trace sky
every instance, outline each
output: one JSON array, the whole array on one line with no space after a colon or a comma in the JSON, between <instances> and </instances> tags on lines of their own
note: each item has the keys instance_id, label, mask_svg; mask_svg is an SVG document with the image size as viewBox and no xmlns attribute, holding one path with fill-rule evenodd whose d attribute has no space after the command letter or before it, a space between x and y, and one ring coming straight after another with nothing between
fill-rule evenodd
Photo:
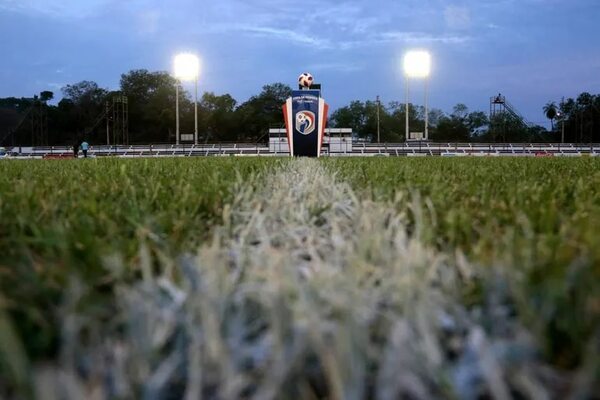
<instances>
[{"instance_id":1,"label":"sky","mask_svg":"<svg viewBox=\"0 0 600 400\"><path fill-rule=\"evenodd\" d=\"M576 96L582 91L600 94L600 0L353 0L349 1L317 0L290 1L281 0L0 0L0 97L29 97L44 90L52 90L60 97L60 87L83 80L92 80L109 89L118 89L120 74L133 69L172 71L173 56L182 51L197 53L203 62L199 90L220 94L229 93L241 102L258 93L265 83L282 82L295 86L299 73L310 72L323 87L323 95L334 110L354 100L374 100L378 94L383 102L404 101L405 85L401 63L404 52L413 49L426 49L432 53L433 68L429 84L429 105L450 113L455 103L464 103L472 110L489 111L489 98L500 92L531 122L547 125L541 108L549 101ZM423 104L424 81L410 81L411 102Z\"/></svg>"}]
</instances>

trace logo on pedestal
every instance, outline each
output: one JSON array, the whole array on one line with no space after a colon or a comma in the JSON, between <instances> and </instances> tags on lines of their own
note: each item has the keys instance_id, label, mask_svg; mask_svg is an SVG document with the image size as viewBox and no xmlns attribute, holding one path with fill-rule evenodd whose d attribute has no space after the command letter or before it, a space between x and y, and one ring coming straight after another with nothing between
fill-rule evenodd
<instances>
[{"instance_id":1,"label":"logo on pedestal","mask_svg":"<svg viewBox=\"0 0 600 400\"><path fill-rule=\"evenodd\" d=\"M316 117L314 113L310 111L299 111L296 115L296 130L303 135L308 135L314 132L316 127Z\"/></svg>"}]
</instances>

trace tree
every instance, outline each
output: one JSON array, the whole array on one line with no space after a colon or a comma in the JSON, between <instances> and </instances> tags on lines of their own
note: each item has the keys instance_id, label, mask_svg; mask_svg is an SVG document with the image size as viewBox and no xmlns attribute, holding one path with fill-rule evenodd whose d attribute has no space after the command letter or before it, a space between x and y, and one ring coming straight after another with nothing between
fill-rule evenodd
<instances>
[{"instance_id":1,"label":"tree","mask_svg":"<svg viewBox=\"0 0 600 400\"><path fill-rule=\"evenodd\" d=\"M283 126L283 121L282 106L291 94L292 90L289 86L282 83L276 83L263 86L262 91L259 95L253 96L247 101L238 107L235 114L240 127L241 135L240 139L256 141L267 137L268 129L275 126Z\"/></svg>"},{"instance_id":2,"label":"tree","mask_svg":"<svg viewBox=\"0 0 600 400\"><path fill-rule=\"evenodd\" d=\"M444 112L442 110L433 108L429 110L429 124L430 128L435 128L438 124L441 119L445 116Z\"/></svg>"},{"instance_id":3,"label":"tree","mask_svg":"<svg viewBox=\"0 0 600 400\"><path fill-rule=\"evenodd\" d=\"M531 141L530 129L523 121L523 120L508 112L502 112L494 115L490 121L490 127L491 125L490 133L493 141L496 142L500 138L502 142L527 142Z\"/></svg>"},{"instance_id":4,"label":"tree","mask_svg":"<svg viewBox=\"0 0 600 400\"><path fill-rule=\"evenodd\" d=\"M595 95L585 92L579 95L576 99L570 98L562 100L559 104L559 108L561 115L561 123L564 124L565 134L565 140L569 142L598 141L599 137L594 137L594 128L600 126L600 95Z\"/></svg>"},{"instance_id":5,"label":"tree","mask_svg":"<svg viewBox=\"0 0 600 400\"><path fill-rule=\"evenodd\" d=\"M388 104L388 109L394 129L390 134L396 139L393 141L404 141L406 138L406 104L402 102L393 101ZM409 123L409 127L412 132L419 131L424 132L424 107L413 104L409 104L408 111Z\"/></svg>"},{"instance_id":6,"label":"tree","mask_svg":"<svg viewBox=\"0 0 600 400\"><path fill-rule=\"evenodd\" d=\"M475 138L483 137L487 132L490 122L486 114L480 111L470 112L466 105L459 103L453 107L453 111L449 116L445 116L442 112L438 117L438 121L433 130L432 139L436 140L454 142L468 142Z\"/></svg>"},{"instance_id":7,"label":"tree","mask_svg":"<svg viewBox=\"0 0 600 400\"><path fill-rule=\"evenodd\" d=\"M40 94L40 101L45 102L47 102L53 99L54 97L54 93L50 91L42 91Z\"/></svg>"},{"instance_id":8,"label":"tree","mask_svg":"<svg viewBox=\"0 0 600 400\"><path fill-rule=\"evenodd\" d=\"M68 121L63 128L69 131L69 133L73 138L82 139L93 125L103 110L104 102L108 94L108 90L99 87L96 82L88 81L83 81L63 87L62 90L64 97L62 101L63 105L62 110L66 111L66 114L62 115Z\"/></svg>"},{"instance_id":9,"label":"tree","mask_svg":"<svg viewBox=\"0 0 600 400\"><path fill-rule=\"evenodd\" d=\"M108 91L99 87L97 83L92 81L81 81L81 82L63 87L62 90L64 97L72 101L75 105L84 106L92 104L96 105L102 103L108 93Z\"/></svg>"},{"instance_id":10,"label":"tree","mask_svg":"<svg viewBox=\"0 0 600 400\"><path fill-rule=\"evenodd\" d=\"M458 142L467 142L470 138L470 131L462 119L451 116L441 118L436 129L432 132L431 137L435 141Z\"/></svg>"},{"instance_id":11,"label":"tree","mask_svg":"<svg viewBox=\"0 0 600 400\"><path fill-rule=\"evenodd\" d=\"M347 106L341 107L332 114L330 122L332 127L343 128L351 128L356 136L369 140L375 139L377 134L377 103L373 101L367 101L364 103L360 101L353 101ZM406 119L406 104L393 101L386 106L380 107L380 133L382 142L400 142L404 140ZM424 107L410 104L409 107L409 123L412 130L424 130ZM439 119L439 110L434 110L430 113L436 123Z\"/></svg>"},{"instance_id":12,"label":"tree","mask_svg":"<svg viewBox=\"0 0 600 400\"><path fill-rule=\"evenodd\" d=\"M103 127L103 113L106 101L112 101L113 95L126 95L129 100L130 141L142 143L174 142L175 124L176 80L166 72L151 72L142 68L121 75L120 91L110 92L91 81L83 81L65 86L62 90L64 96L56 106L45 104L55 97L51 91L44 91L32 98L0 98L0 136L5 137L27 114L31 108L41 104L47 112L50 144L71 144L74 137L89 133L92 126L99 124L99 132ZM239 106L236 100L229 94L204 93L198 105L200 139L214 141L255 141L266 139L269 127L283 127L282 105L291 94L291 87L280 82L262 86L262 91ZM434 109L429 111L430 136L433 140L454 141L506 141L557 140L557 132L550 134L540 126L530 127L518 116L508 113L497 113L491 121L485 113L480 111L470 112L466 105L458 103L449 115ZM559 109L567 142L600 141L600 137L594 137L594 129L600 126L600 96L585 92L574 98L563 99L558 105L550 101L542 108L554 131ZM330 114L329 126L351 128L356 136L370 140L377 136L377 102L356 100ZM393 101L379 107L379 123L382 142L399 142L405 140L407 106L402 102ZM190 134L194 132L194 105L188 93L182 90L179 95L181 133ZM424 131L425 110L422 106L410 104L408 116L411 132Z\"/></svg>"},{"instance_id":13,"label":"tree","mask_svg":"<svg viewBox=\"0 0 600 400\"><path fill-rule=\"evenodd\" d=\"M121 91L124 95L132 97L139 104L147 104L152 100L161 89L168 88L172 90L174 97L175 93L175 85L177 81L166 72L150 72L144 69L132 70L125 74L121 75L120 85Z\"/></svg>"},{"instance_id":14,"label":"tree","mask_svg":"<svg viewBox=\"0 0 600 400\"><path fill-rule=\"evenodd\" d=\"M230 94L220 95L216 95L211 92L203 94L200 104L201 124L200 132L203 132L206 139L212 139L220 141L233 141L238 139L239 127L235 110L237 102Z\"/></svg>"},{"instance_id":15,"label":"tree","mask_svg":"<svg viewBox=\"0 0 600 400\"><path fill-rule=\"evenodd\" d=\"M274 83L267 85L263 86L262 91L258 97L268 102L272 102L280 106L291 96L292 89L289 85L281 83Z\"/></svg>"},{"instance_id":16,"label":"tree","mask_svg":"<svg viewBox=\"0 0 600 400\"><path fill-rule=\"evenodd\" d=\"M552 128L553 132L554 130L554 121L557 116L557 107L555 102L548 102L543 108L544 113L546 117L546 118L550 119Z\"/></svg>"},{"instance_id":17,"label":"tree","mask_svg":"<svg viewBox=\"0 0 600 400\"><path fill-rule=\"evenodd\" d=\"M120 86L122 94L128 97L129 105L130 140L134 142L168 142L174 139L176 91L176 79L172 77L166 72L150 72L144 69L131 71L121 76ZM193 132L193 104L183 90L180 94L180 115L182 132Z\"/></svg>"},{"instance_id":18,"label":"tree","mask_svg":"<svg viewBox=\"0 0 600 400\"><path fill-rule=\"evenodd\" d=\"M465 104L459 103L453 107L453 111L450 117L460 120L465 120L467 117L469 112L468 108Z\"/></svg>"},{"instance_id":19,"label":"tree","mask_svg":"<svg viewBox=\"0 0 600 400\"><path fill-rule=\"evenodd\" d=\"M363 138L367 136L367 130L365 129L367 118L365 104L360 101L352 101L349 105L338 109L331 116L330 123L332 127L341 128L351 128L356 135Z\"/></svg>"},{"instance_id":20,"label":"tree","mask_svg":"<svg viewBox=\"0 0 600 400\"><path fill-rule=\"evenodd\" d=\"M431 138L436 141L457 142L465 142L470 140L471 134L471 130L468 124L469 111L467 106L461 103L459 103L453 107L453 112L448 116L442 116L431 134Z\"/></svg>"},{"instance_id":21,"label":"tree","mask_svg":"<svg viewBox=\"0 0 600 400\"><path fill-rule=\"evenodd\" d=\"M482 134L489 126L490 122L487 114L483 112L479 111L475 111L468 114L466 118L466 124L470 132L471 137L476 137Z\"/></svg>"}]
</instances>

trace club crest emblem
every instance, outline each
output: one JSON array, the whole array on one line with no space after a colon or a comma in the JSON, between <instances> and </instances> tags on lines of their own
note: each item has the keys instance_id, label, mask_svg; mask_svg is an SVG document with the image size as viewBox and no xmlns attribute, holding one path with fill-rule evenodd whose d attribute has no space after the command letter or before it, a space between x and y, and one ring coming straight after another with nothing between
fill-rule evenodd
<instances>
[{"instance_id":1,"label":"club crest emblem","mask_svg":"<svg viewBox=\"0 0 600 400\"><path fill-rule=\"evenodd\" d=\"M296 130L303 135L308 135L315 131L316 125L316 117L314 113L310 111L299 111L296 115Z\"/></svg>"}]
</instances>

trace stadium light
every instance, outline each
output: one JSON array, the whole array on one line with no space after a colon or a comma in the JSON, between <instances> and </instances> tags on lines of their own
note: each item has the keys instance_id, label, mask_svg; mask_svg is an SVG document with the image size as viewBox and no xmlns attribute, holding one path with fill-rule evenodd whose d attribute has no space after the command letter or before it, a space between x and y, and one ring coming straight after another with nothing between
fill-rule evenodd
<instances>
[{"instance_id":1,"label":"stadium light","mask_svg":"<svg viewBox=\"0 0 600 400\"><path fill-rule=\"evenodd\" d=\"M196 55L188 53L177 54L174 60L174 75L177 80L176 87L176 142L178 146L180 142L179 105L179 81L195 81L195 120L194 143L196 146L198 143L198 81L200 70L200 60Z\"/></svg>"},{"instance_id":2,"label":"stadium light","mask_svg":"<svg viewBox=\"0 0 600 400\"><path fill-rule=\"evenodd\" d=\"M431 57L429 53L425 51L410 51L405 55L404 60L404 70L406 75L411 78L426 78L430 75L431 67Z\"/></svg>"},{"instance_id":3,"label":"stadium light","mask_svg":"<svg viewBox=\"0 0 600 400\"><path fill-rule=\"evenodd\" d=\"M403 61L404 73L406 77L406 140L409 140L410 129L409 128L409 78L420 78L425 79L425 126L424 139L429 140L428 129L428 81L431 71L431 56L429 52L421 50L414 50L406 53Z\"/></svg>"}]
</instances>

